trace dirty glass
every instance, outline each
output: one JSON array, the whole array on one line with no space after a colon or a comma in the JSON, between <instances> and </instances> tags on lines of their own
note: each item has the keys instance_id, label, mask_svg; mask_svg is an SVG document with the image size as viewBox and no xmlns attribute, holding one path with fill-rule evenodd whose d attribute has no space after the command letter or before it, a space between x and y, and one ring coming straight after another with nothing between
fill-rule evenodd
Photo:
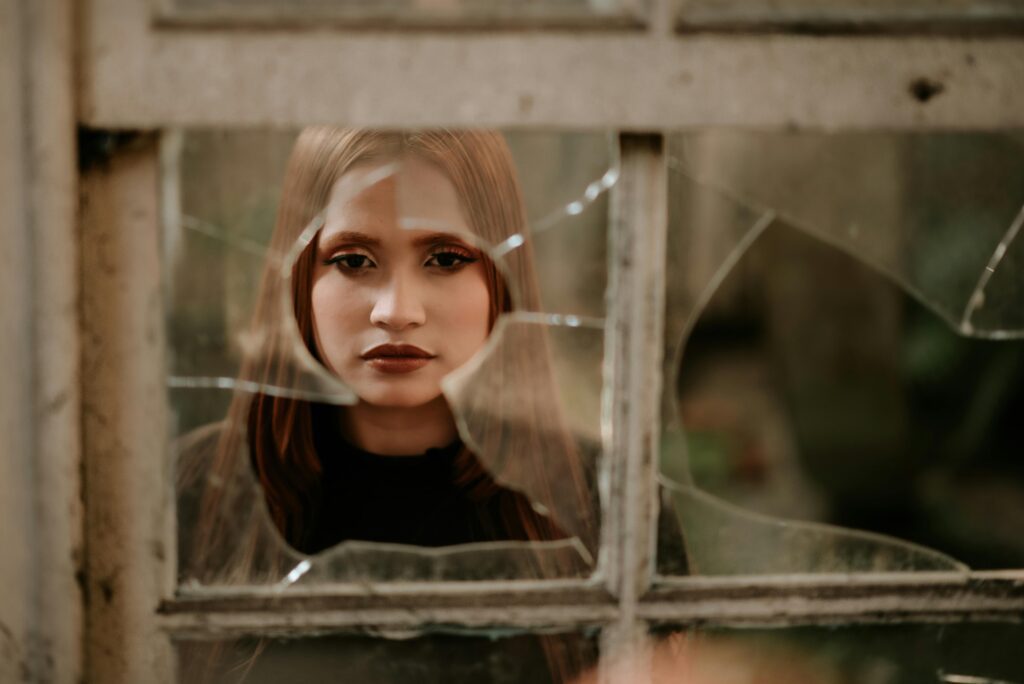
<instances>
[{"instance_id":1,"label":"dirty glass","mask_svg":"<svg viewBox=\"0 0 1024 684\"><path fill-rule=\"evenodd\" d=\"M1024 210L1024 138L1016 134L776 133L703 132L670 139L670 208L659 547L660 573L720 575L1024 568L1024 544L1018 531L1024 518L1024 463L1020 461L1024 402Z\"/></svg>"},{"instance_id":2,"label":"dirty glass","mask_svg":"<svg viewBox=\"0 0 1024 684\"><path fill-rule=\"evenodd\" d=\"M820 684L1018 684L1024 681L1024 663L1019 656L1019 645L1024 637L1024 628L1019 624L993 622L937 624L919 623L772 628L659 629L655 632L654 681L682 681L696 683L755 681L768 684L796 682Z\"/></svg>"},{"instance_id":3,"label":"dirty glass","mask_svg":"<svg viewBox=\"0 0 1024 684\"><path fill-rule=\"evenodd\" d=\"M946 28L950 27L1004 30L1024 26L1024 4L1017 0L903 0L896 2L885 0L847 0L841 3L830 0L678 0L680 24L685 27L711 26L728 27L808 27L850 29Z\"/></svg>"},{"instance_id":4,"label":"dirty glass","mask_svg":"<svg viewBox=\"0 0 1024 684\"><path fill-rule=\"evenodd\" d=\"M271 23L340 21L346 23L366 23L376 25L432 25L437 24L506 25L569 22L633 22L641 4L635 0L533 0L526 2L517 0L156 0L159 14L163 19L193 21L209 20Z\"/></svg>"},{"instance_id":5,"label":"dirty glass","mask_svg":"<svg viewBox=\"0 0 1024 684\"><path fill-rule=\"evenodd\" d=\"M300 638L254 637L231 640L208 641L183 639L176 641L177 681L257 684L273 682L372 682L382 684L415 684L431 682L461 683L492 682L496 684L527 682L560 684L574 680L579 674L592 668L597 654L596 634L536 634L458 633L423 636L395 632L376 636L344 635L305 636Z\"/></svg>"},{"instance_id":6,"label":"dirty glass","mask_svg":"<svg viewBox=\"0 0 1024 684\"><path fill-rule=\"evenodd\" d=\"M518 579L586 576L593 570L600 520L598 473L602 451L601 415L607 198L618 177L612 137L599 133L500 133L493 131L372 131L317 127L301 131L194 131L168 136L163 153L170 395L177 503L179 580L185 585L251 583L286 587L313 582Z\"/></svg>"}]
</instances>

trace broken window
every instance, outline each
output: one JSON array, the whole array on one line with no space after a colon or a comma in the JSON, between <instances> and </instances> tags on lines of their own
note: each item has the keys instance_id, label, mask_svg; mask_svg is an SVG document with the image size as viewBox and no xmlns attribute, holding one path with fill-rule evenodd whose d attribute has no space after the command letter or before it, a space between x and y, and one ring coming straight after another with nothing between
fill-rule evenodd
<instances>
[{"instance_id":1,"label":"broken window","mask_svg":"<svg viewBox=\"0 0 1024 684\"><path fill-rule=\"evenodd\" d=\"M315 666L406 677L404 667L449 667L457 680L491 675L441 653L473 636L445 636L435 627L398 627L412 642L375 641L323 625L324 636L291 640L233 625L233 638L218 641L194 625L191 612L241 589L238 599L293 612L333 598L332 587L541 580L584 593L561 595L580 607L586 637L568 637L530 617L527 637L501 634L487 663L506 673L528 668L561 682L597 663L595 635L608 620L600 588L607 578L602 520L621 503L611 393L617 358L609 352L609 224L614 194L627 210L636 188L619 189L623 171L615 137L599 133L366 131L319 128L303 132L192 130L167 135L164 155L164 246L169 350L168 386L178 500L178 598L165 607L174 628L179 670L259 678L298 659ZM1024 173L1019 136L979 134L833 134L703 131L667 138L668 225L664 291L664 364L658 475L661 495L651 623L659 626L652 664L682 672L715 672L727 655L734 666L819 677L874 667L897 673L938 672L952 682L966 671L1011 678L1008 661L981 668L945 653L987 631L926 626L771 629L678 629L660 605L698 576L938 572L966 578L970 569L1021 567L1024 552L1014 532L1024 504L1016 454L1024 337L1021 231ZM493 267L476 342L437 382L451 413L459 447L472 454L493 489L522 507L535 532L437 537L435 473L406 466L425 457L358 450L360 458L396 470L345 472L368 491L370 530L407 500L420 515L396 521L393 529L427 531L423 537L378 538L335 528L311 541L282 510L277 478L291 477L252 446L296 439L294 430L260 432L299 407L337 431L314 437L316 477L326 477L330 440L353 439L341 417L385 386L347 370L342 341L372 331L429 329L419 317L457 298L443 335L413 339L426 346L458 342L475 304L447 286L473 262ZM464 178L416 145L473 144L476 135L508 152L506 166ZM917 660L856 651L880 634L937 642ZM353 139L373 149L333 163L329 177L302 181L302 155L346 154ZM321 489L313 489L318 514L344 520ZM524 649L535 655L510 670L503 659ZM354 660L345 654L367 647L382 657ZM608 667L632 668L620 650ZM373 289L369 305L351 293Z\"/></svg>"},{"instance_id":2,"label":"broken window","mask_svg":"<svg viewBox=\"0 0 1024 684\"><path fill-rule=\"evenodd\" d=\"M165 233L173 450L177 458L179 579L186 587L198 584L301 584L346 581L482 580L588 576L594 569L599 537L607 197L619 174L609 136L598 134L509 134L481 131L384 133L320 127L301 132L189 132L174 138L166 156L169 187ZM398 411L430 402L441 403L452 433L424 458L407 451L376 453L381 441L358 431L377 418L359 413L381 405ZM414 345L417 358L402 357L397 344Z\"/></svg>"},{"instance_id":3,"label":"broken window","mask_svg":"<svg viewBox=\"0 0 1024 684\"><path fill-rule=\"evenodd\" d=\"M664 499L659 567L662 573L717 575L929 571L1021 567L1024 556L1013 521L1024 517L1024 486L1018 461L1024 356L1024 248L1017 236L1024 221L1024 148L1018 136L979 134L759 134L711 132L674 137L670 150L670 221L666 325L665 408L660 462Z\"/></svg>"},{"instance_id":4,"label":"broken window","mask_svg":"<svg viewBox=\"0 0 1024 684\"><path fill-rule=\"evenodd\" d=\"M77 472L74 453L17 472L41 484L41 516L27 527L65 563L84 547L83 576L46 599L85 611L83 655L58 647L70 681L275 680L296 676L415 680L644 681L650 670L722 680L735 673L787 681L1024 681L1015 651L1023 609L1019 465L1021 266L1021 121L1019 16L1008 2L845 3L735 1L379 2L244 0L96 0L78 17L57 7L15 13L28 40L6 73L30 141L14 196L32 204L36 266L58 238L81 258L81 285L13 270L38 296L40 358L68 356L47 315L80 299L84 515L72 485L51 498L51 476ZM445 292L438 281L482 272L487 312L471 296L449 310L478 324L447 327L439 345L477 335L438 380L456 437L440 448L442 460L473 456L477 500L433 494L453 483L372 447L357 457L404 473L331 481L381 484L324 496L323 460L287 464L328 427L340 434L369 390L337 354L355 294L398 262L419 284L385 279L381 325L419 316L408 295ZM430 172L403 151L448 127L476 133L501 128L512 158L499 166L521 187L521 216L487 233L475 219L509 210L507 181L474 205L467 190L450 171L428 191ZM326 166L340 174L316 193L294 193L287 158L308 122L387 130L380 153ZM116 144L83 156L81 231L49 232L50 218L75 204L76 190L48 166L74 115L90 137ZM433 355L432 340L394 338L362 349L379 368L412 368ZM20 622L43 643L79 642L30 616ZM453 538L426 538L449 520L488 522ZM34 45L72 45L82 67L54 59ZM328 506L358 497L375 515L339 515ZM368 202L387 225L345 225ZM312 294L316 274L353 286ZM387 536L322 523L359 520ZM70 452L46 433L46 455ZM313 430L294 430L301 405ZM498 498L498 513L472 507Z\"/></svg>"}]
</instances>

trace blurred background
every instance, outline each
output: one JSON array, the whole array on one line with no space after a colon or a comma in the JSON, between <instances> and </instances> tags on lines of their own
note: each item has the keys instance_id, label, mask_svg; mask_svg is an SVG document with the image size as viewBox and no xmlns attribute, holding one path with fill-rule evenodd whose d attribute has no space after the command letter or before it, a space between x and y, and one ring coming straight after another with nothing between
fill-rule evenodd
<instances>
[{"instance_id":1,"label":"blurred background","mask_svg":"<svg viewBox=\"0 0 1024 684\"><path fill-rule=\"evenodd\" d=\"M669 268L696 269L693 260L716 251L715 241L732 240L730 225L773 211L774 219L742 255L698 314L674 379L688 462L677 452L664 457L662 470L674 476L687 466L696 486L752 512L884 533L942 551L976 569L1020 567L1024 561L1024 345L1021 337L1024 249L1012 229L1024 203L1024 147L1019 137L978 134L753 134L712 132L676 137L674 153L687 177L675 176L676 188L696 177L696 201L712 189L736 205L759 209L725 220L693 201L673 212L673 230L697 235L671 254ZM1004 257L972 317L986 323L973 328L962 315L1000 242L1011 237Z\"/></svg>"}]
</instances>

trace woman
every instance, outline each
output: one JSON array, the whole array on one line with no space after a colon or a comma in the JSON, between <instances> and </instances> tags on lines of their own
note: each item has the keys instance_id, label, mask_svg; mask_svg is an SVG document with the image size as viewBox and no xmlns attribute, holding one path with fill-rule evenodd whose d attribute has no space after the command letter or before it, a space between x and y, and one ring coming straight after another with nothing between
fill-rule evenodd
<instances>
[{"instance_id":1,"label":"woman","mask_svg":"<svg viewBox=\"0 0 1024 684\"><path fill-rule=\"evenodd\" d=\"M235 393L226 422L204 435L187 439L179 463L179 575L183 580L207 583L278 582L304 557L314 564L343 541L365 541L434 546L505 540L544 541L574 536L591 552L596 543L594 498L576 447L560 414L543 325L504 325L501 344L490 337L501 316L516 309L540 310L520 189L509 150L499 133L479 131L437 131L409 134L316 127L301 133L289 161L270 254L287 255L284 265L268 258L240 377L260 387L258 394ZM494 347L486 362L485 389L465 372L442 393L441 380L473 358L487 343ZM311 401L336 379L355 396L351 405ZM562 563L537 558L528 573L544 577L573 571ZM486 252L491 246L521 245L502 252L502 274Z\"/></svg>"},{"instance_id":2,"label":"woman","mask_svg":"<svg viewBox=\"0 0 1024 684\"><path fill-rule=\"evenodd\" d=\"M517 548L520 564L494 563L511 577L550 577L583 572L596 544L596 503L577 448L561 416L544 326L498 319L516 309L540 311L522 196L510 153L500 134L481 131L437 131L409 134L317 127L301 132L289 160L275 228L253 322L246 337L239 385L257 392L237 391L224 422L181 440L178 465L179 580L209 584L291 583L303 573L326 580L385 579L397 572L404 579L478 579L482 548L465 553L466 564L402 572L402 568L437 557L391 547L376 550L344 542L374 542L435 547L477 542L578 540L575 545L543 544ZM245 648L193 645L179 653L182 668L201 678L220 680L226 663ZM581 667L581 656L573 641L544 636L539 642L552 677L560 681ZM502 244L501 273L487 251Z\"/></svg>"}]
</instances>

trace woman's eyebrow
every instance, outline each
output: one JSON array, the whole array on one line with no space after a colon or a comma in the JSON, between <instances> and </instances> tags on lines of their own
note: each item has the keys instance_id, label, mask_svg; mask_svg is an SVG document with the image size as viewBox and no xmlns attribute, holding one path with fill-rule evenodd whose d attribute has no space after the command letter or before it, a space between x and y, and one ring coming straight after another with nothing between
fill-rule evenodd
<instances>
[{"instance_id":1,"label":"woman's eyebrow","mask_svg":"<svg viewBox=\"0 0 1024 684\"><path fill-rule=\"evenodd\" d=\"M417 237L413 240L413 244L417 247L428 246L445 243L455 243L468 246L465 240L455 233L435 232Z\"/></svg>"},{"instance_id":2,"label":"woman's eyebrow","mask_svg":"<svg viewBox=\"0 0 1024 684\"><path fill-rule=\"evenodd\" d=\"M345 245L355 245L371 247L377 247L382 243L379 239L362 232L356 231L340 231L342 232L333 233L320 243L320 248L324 251L329 251Z\"/></svg>"}]
</instances>

